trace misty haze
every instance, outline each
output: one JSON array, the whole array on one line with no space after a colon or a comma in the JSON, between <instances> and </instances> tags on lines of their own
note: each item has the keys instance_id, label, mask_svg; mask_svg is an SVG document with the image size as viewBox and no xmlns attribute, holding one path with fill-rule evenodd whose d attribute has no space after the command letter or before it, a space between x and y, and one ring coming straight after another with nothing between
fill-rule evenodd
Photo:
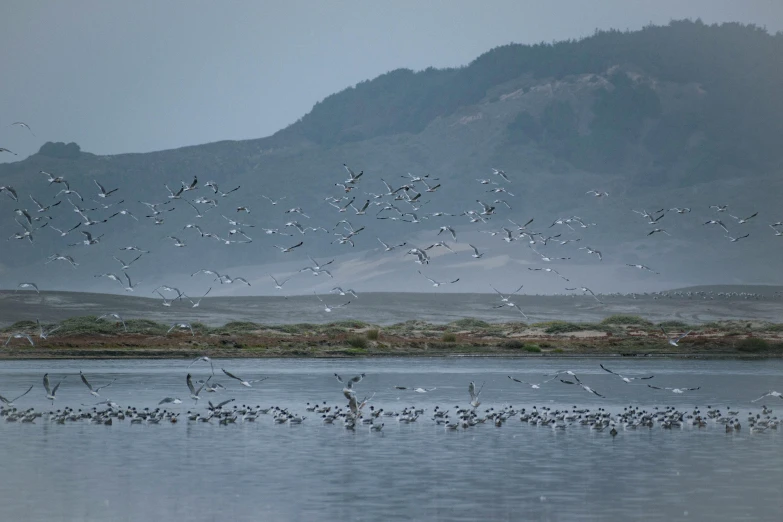
<instances>
[{"instance_id":1,"label":"misty haze","mask_svg":"<svg viewBox=\"0 0 783 522\"><path fill-rule=\"evenodd\" d=\"M767 2L514 2L285 3L93 2L9 4L2 23L4 95L0 101L0 223L7 239L0 260L0 424L8 450L0 520L215 520L218 516L241 520L777 520L783 470L778 408L783 405L783 176L783 5Z\"/></svg>"}]
</instances>

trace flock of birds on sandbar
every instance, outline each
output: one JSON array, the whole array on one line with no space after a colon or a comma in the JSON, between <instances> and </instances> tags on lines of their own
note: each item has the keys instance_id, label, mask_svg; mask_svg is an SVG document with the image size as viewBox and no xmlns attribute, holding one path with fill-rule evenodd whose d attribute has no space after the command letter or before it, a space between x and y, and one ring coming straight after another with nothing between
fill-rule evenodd
<instances>
[{"instance_id":1,"label":"flock of birds on sandbar","mask_svg":"<svg viewBox=\"0 0 783 522\"><path fill-rule=\"evenodd\" d=\"M501 427L507 422L516 419L527 424L559 430L581 427L600 432L606 431L614 438L620 431L646 428L681 429L689 425L699 428L722 425L726 432L741 431L743 421L739 409L714 407L686 409L678 409L668 406L648 410L632 405L613 412L603 407L554 409L546 407L515 408L511 405L481 409L481 396L484 386L471 381L468 386L469 403L445 409L439 405L430 411L412 406L396 411L371 404L376 394L367 395L360 399L356 389L368 376L364 373L350 377L335 375L347 404L330 404L326 401L307 402L301 414L279 406L262 407L236 403L235 397L213 402L209 399L205 410L195 410L203 397L202 393L232 393L265 381L270 377L247 379L223 368L216 372L213 359L202 355L188 365L185 379L188 395L184 400L178 396L161 397L155 408L122 406L109 399L77 409L68 407L47 411L36 411L33 407L21 409L19 404L36 386L32 385L19 395L10 399L0 395L0 415L6 422L35 423L38 419L57 424L80 422L107 425L126 420L131 424L145 424L176 423L182 420L191 423L242 424L266 418L275 424L300 425L306 421L330 425L338 424L349 430L365 427L370 431L379 432L391 421L398 424L425 423L425 418L449 431L466 429L485 424ZM605 397L586 383L573 370L559 370L536 384L508 375L509 380L535 391L554 381L578 388L600 399ZM600 364L600 369L630 386L645 386L651 390L681 394L699 390L700 387L669 387L649 384L655 375L624 375ZM749 411L746 422L751 434L777 429L780 423L772 409L763 404L761 411ZM102 399L101 391L111 390L117 378L94 386L83 372L78 372L86 394ZM46 399L53 405L57 399L57 392L69 376L64 375L53 385L47 372L43 377L43 390ZM437 391L438 387L393 386L394 393L430 394ZM208 363L211 370L209 377L195 381L189 369L197 363ZM783 393L772 390L749 402L757 403L765 399L783 399ZM193 408L182 413L182 404L192 400ZM221 374L229 379L224 385L216 381Z\"/></svg>"}]
</instances>

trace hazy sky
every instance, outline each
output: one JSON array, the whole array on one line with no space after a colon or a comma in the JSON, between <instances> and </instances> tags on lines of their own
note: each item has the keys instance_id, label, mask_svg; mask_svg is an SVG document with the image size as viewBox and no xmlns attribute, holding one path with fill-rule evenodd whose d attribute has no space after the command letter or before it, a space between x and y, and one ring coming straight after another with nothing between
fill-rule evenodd
<instances>
[{"instance_id":1,"label":"hazy sky","mask_svg":"<svg viewBox=\"0 0 783 522\"><path fill-rule=\"evenodd\" d=\"M705 22L737 21L765 26L772 32L783 30L783 3L779 0L679 0L527 1L521 0L379 1L196 1L136 0L129 2L93 0L47 1L3 1L0 29L2 93L0 100L0 146L19 152L19 158L0 153L0 161L16 160L34 152L46 141L77 141L85 151L103 154L150 151L227 139L263 138L300 118L319 100L350 85L399 67L417 69L464 65L491 48L511 42L530 43L588 36L597 28L637 29L649 23L664 24L673 19L700 17ZM9 123L22 119L32 127L36 137Z\"/></svg>"}]
</instances>

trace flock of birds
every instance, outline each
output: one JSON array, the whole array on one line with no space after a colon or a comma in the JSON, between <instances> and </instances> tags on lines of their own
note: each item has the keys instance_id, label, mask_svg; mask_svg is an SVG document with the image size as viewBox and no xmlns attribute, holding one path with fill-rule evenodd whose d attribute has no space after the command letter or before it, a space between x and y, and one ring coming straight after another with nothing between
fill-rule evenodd
<instances>
[{"instance_id":1,"label":"flock of birds","mask_svg":"<svg viewBox=\"0 0 783 522\"><path fill-rule=\"evenodd\" d=\"M34 423L39 418L58 424L79 421L107 425L126 420L131 424L158 424L162 422L176 423L180 421L207 423L214 422L220 425L253 422L266 415L276 424L300 425L310 418L310 423L339 424L352 431L362 426L379 433L389 421L406 424L415 423L426 413L424 408L408 407L395 411L370 405L376 393L358 399L356 388L366 377L364 373L348 378L334 374L347 404L330 404L326 401L307 403L301 415L279 406L264 407L235 404L235 399L231 398L214 403L208 399L206 410L194 410L202 398L202 392L213 393L228 390L232 385L218 383L213 360L206 355L191 362L187 369L198 363L209 363L211 372L207 378L194 382L192 374L187 372L185 384L194 407L183 414L182 407L172 408L185 402L178 396L161 397L155 408L123 407L111 400L104 400L85 409L67 407L46 412L28 408L19 408L16 404L34 389L34 384L19 396L9 399L0 394L0 416L8 422ZM512 406L480 409L483 386L471 381L468 385L469 403L464 406L457 405L452 409L435 406L430 415L431 421L447 430L463 430L488 423L498 427L515 418L524 423L561 430L576 426L583 426L595 431L607 431L614 438L620 429L629 430L659 426L664 429L681 428L688 425L704 428L711 424L724 426L726 432L740 431L742 427L739 410L708 407L704 412L697 407L692 410L679 410L673 407L655 408L649 411L636 406L629 406L613 413L604 407L553 409L548 407L516 409ZM537 384L507 376L513 381L536 391L553 381L580 388L584 391L598 397L605 397L586 384L573 370L560 370ZM760 411L748 412L747 423L752 434L778 428L780 421L765 404ZM83 372L78 373L88 395L102 399L101 391L111 388L117 378L94 387ZM627 376L599 364L602 370L630 385L653 379L655 375ZM57 398L57 391L66 379L66 375L52 387L48 372L43 377L44 397L53 404ZM245 379L221 367L220 372L240 387L249 388L269 378ZM680 394L698 390L699 387L663 387L646 384L649 389ZM420 394L435 392L437 388L394 386L396 392L407 391ZM767 398L783 399L783 393L769 391L750 402L755 403Z\"/></svg>"},{"instance_id":2,"label":"flock of birds","mask_svg":"<svg viewBox=\"0 0 783 522\"><path fill-rule=\"evenodd\" d=\"M435 239L430 245L387 242L376 236L383 254L399 250L419 266L414 277L435 289L460 283L461 277L442 279L432 271L438 253L464 254L477 261L485 255L485 250L471 243L459 245L456 220L463 219L471 229L510 243L525 244L530 256L540 261L541 266L528 266L527 271L562 280L569 295L587 295L603 306L603 295L586 286L569 286L572 277L555 268L558 262L567 261L581 252L599 262L605 260L601 250L585 244L575 233L597 225L578 216L559 217L538 231L533 229L534 217L521 224L508 217L498 226L480 231L501 213L512 209L512 179L502 169L492 169L490 178L476 178L476 188L490 197L477 199L460 213L425 210L442 186L437 178L407 174L401 183L393 184L381 178L368 181L364 171L356 172L345 164L346 178L333 184L340 194L325 196L323 204L332 207L339 220L332 227L322 222L309 225L310 214L299 204L284 205L287 196L272 198L263 194L253 194L253 200L282 209L283 222L275 228L260 228L264 235L280 238L272 247L287 255L303 248L312 236L329 237L332 244L354 246L358 240L368 234L372 220L385 220L424 226L436 222L432 231ZM100 244L106 234L120 234L118 220L146 221L165 230L161 236L175 249L187 248L193 239L213 242L217 245L251 244L256 226L248 217L228 217L222 209L226 200L235 216L252 214L250 202L230 202L243 196L240 185L224 192L215 180L201 184L197 177L174 188L163 182L159 198L156 202L139 201L146 212L136 214L126 207L123 197L127 190L93 179L90 187L75 187L61 174L40 171L42 185L47 183L51 193L28 194L34 209L23 208L23 199L12 186L5 185L0 188L15 204L15 220L20 229L8 238L32 243L39 240L51 242L44 234L65 238L81 235L79 240L66 244L70 251L53 252L44 260L45 264L62 262L76 270L79 266L77 250L98 249L98 259L104 259ZM194 280L211 277L211 285L204 291L184 291L174 285L159 284L149 292L166 308L183 301L195 309L212 290L214 284L252 286L262 280L257 274L253 277L230 275L224 269L203 268L189 275ZM135 292L143 281L130 274L141 260L153 255L150 247L127 245L105 257L107 265L113 263L119 270L97 273L92 276L118 285L116 291ZM308 264L285 276L270 274L264 275L276 291L282 291L294 275L308 273L315 277L334 279L335 259L320 261L307 253ZM703 224L723 229L732 243L745 238L749 234L730 233L726 223L729 217L740 230L757 217L758 211L744 217L731 215L727 205L712 205L710 210L717 214ZM661 226L666 215L684 216L692 212L690 207L675 207L653 211L632 210L653 227L646 235L671 235ZM356 289L335 285L329 293L346 299L340 301L313 293L318 306L328 313L346 307L360 297ZM513 300L524 285L507 294L490 285L501 301L493 308L512 310L527 319L529 315ZM176 230L167 229L167 215L177 209L191 213L192 220ZM200 219L209 213L220 214L226 226L221 232L207 231ZM41 291L35 281L19 282L16 290ZM658 275L659 271L646 265L627 263L628 268ZM371 183L384 187L381 191L360 193L359 187ZM586 197L609 198L607 191L595 189L586 192ZM56 207L72 209L71 220L54 213ZM769 224L777 236L783 235L783 221ZM16 332L25 335L11 338L32 340L32 332ZM192 330L186 321L172 327ZM573 251L559 250L570 244ZM33 131L21 121L17 125Z\"/></svg>"}]
</instances>

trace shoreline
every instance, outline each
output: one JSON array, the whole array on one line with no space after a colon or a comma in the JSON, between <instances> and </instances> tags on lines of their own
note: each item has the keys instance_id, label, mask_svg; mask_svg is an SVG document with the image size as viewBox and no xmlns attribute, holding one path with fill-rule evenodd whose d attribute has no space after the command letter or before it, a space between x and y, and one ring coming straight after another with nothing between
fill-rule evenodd
<instances>
[{"instance_id":1,"label":"shoreline","mask_svg":"<svg viewBox=\"0 0 783 522\"><path fill-rule=\"evenodd\" d=\"M57 328L47 338L40 338L38 324L23 320L0 331L11 342L0 350L0 360L45 359L187 359L205 355L218 358L491 357L541 357L556 358L587 357L737 359L783 358L783 325L765 322L723 321L696 326L674 321L656 324L634 315L613 315L598 323L551 321L539 323L493 323L467 318L445 324L411 321L383 327L356 321L346 321L324 324L264 325L246 322L231 322L219 327L210 327L200 323L192 323L192 333L188 328L170 331L167 325L137 318L126 322L99 320L94 316L83 316L44 326L45 332ZM661 331L662 326L669 334L690 331L676 348L669 344ZM32 347L26 337L12 338L15 333L29 335L36 345Z\"/></svg>"}]
</instances>

